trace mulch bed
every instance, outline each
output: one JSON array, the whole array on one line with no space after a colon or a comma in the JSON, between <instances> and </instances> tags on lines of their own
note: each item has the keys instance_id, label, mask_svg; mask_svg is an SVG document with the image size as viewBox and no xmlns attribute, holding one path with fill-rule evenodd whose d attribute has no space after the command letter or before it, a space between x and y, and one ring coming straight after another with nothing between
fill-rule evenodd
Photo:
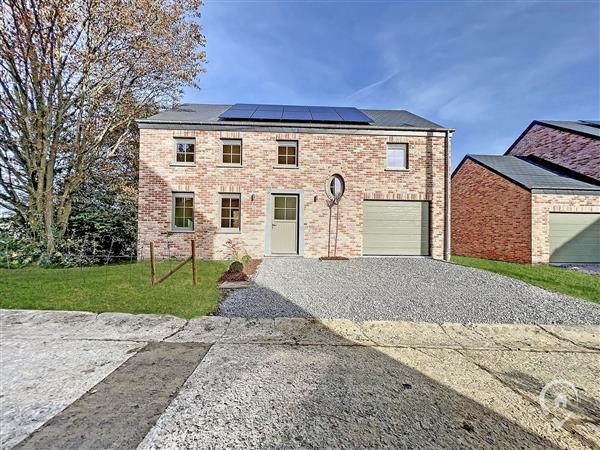
<instances>
[{"instance_id":1,"label":"mulch bed","mask_svg":"<svg viewBox=\"0 0 600 450\"><path fill-rule=\"evenodd\" d=\"M349 260L349 258L340 256L332 256L330 257L320 257L319 259L322 261L336 261L345 260Z\"/></svg>"},{"instance_id":2,"label":"mulch bed","mask_svg":"<svg viewBox=\"0 0 600 450\"><path fill-rule=\"evenodd\" d=\"M253 259L245 266L243 272L231 272L227 271L223 274L219 280L219 282L223 282L227 281L234 282L243 281L247 281L250 275L254 274L262 261L261 259Z\"/></svg>"},{"instance_id":3,"label":"mulch bed","mask_svg":"<svg viewBox=\"0 0 600 450\"><path fill-rule=\"evenodd\" d=\"M243 281L247 281L248 277L244 272L231 272L227 271L220 277L219 282L223 282L227 281L234 282Z\"/></svg>"}]
</instances>

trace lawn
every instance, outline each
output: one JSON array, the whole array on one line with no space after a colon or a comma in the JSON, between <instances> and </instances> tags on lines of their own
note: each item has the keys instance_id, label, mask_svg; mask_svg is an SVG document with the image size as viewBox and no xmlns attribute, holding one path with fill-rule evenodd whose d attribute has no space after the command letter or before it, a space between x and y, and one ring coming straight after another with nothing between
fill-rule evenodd
<instances>
[{"instance_id":1,"label":"lawn","mask_svg":"<svg viewBox=\"0 0 600 450\"><path fill-rule=\"evenodd\" d=\"M197 265L198 282L196 286L192 286L191 267L189 263L160 285L152 286L150 282L150 264L146 262L77 268L51 268L29 267L21 269L0 269L0 308L17 309L73 310L99 312L113 312L169 314L184 318L188 318L210 314L215 310L219 300L217 281L227 267L227 263L220 261L199 261ZM157 273L159 278L178 262L162 261L157 264Z\"/></svg>"},{"instance_id":2,"label":"lawn","mask_svg":"<svg viewBox=\"0 0 600 450\"><path fill-rule=\"evenodd\" d=\"M544 265L530 265L488 260L465 257L453 256L451 262L459 264L485 270L512 277L548 290L600 303L600 276L587 274L568 269Z\"/></svg>"}]
</instances>

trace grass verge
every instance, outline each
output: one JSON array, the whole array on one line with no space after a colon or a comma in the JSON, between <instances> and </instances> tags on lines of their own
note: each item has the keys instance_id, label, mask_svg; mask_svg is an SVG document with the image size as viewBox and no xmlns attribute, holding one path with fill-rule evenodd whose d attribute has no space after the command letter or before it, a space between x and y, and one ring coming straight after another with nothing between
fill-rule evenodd
<instances>
[{"instance_id":1,"label":"grass verge","mask_svg":"<svg viewBox=\"0 0 600 450\"><path fill-rule=\"evenodd\" d=\"M222 261L198 261L197 268L198 283L195 287L192 285L191 264L187 264L163 283L155 286L150 285L150 264L146 262L77 268L51 268L29 267L21 269L0 269L0 308L17 309L72 310L99 312L115 312L161 314L169 314L184 318L190 318L209 314L214 311L219 302L218 279L227 268L227 263ZM162 261L157 264L157 274L159 278L178 262Z\"/></svg>"},{"instance_id":2,"label":"grass verge","mask_svg":"<svg viewBox=\"0 0 600 450\"><path fill-rule=\"evenodd\" d=\"M600 276L587 274L568 269L544 265L531 265L489 260L466 257L452 256L451 261L458 264L485 270L512 277L548 290L592 301L600 304Z\"/></svg>"}]
</instances>

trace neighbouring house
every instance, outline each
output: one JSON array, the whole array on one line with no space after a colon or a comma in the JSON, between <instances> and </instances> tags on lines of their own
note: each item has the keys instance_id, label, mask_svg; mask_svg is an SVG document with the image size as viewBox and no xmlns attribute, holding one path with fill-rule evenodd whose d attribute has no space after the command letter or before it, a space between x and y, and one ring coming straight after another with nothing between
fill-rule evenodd
<instances>
[{"instance_id":1,"label":"neighbouring house","mask_svg":"<svg viewBox=\"0 0 600 450\"><path fill-rule=\"evenodd\" d=\"M600 263L600 122L588 121L534 121L510 147L504 155L467 155L452 174L452 253L457 255L525 263Z\"/></svg>"},{"instance_id":2,"label":"neighbouring house","mask_svg":"<svg viewBox=\"0 0 600 450\"><path fill-rule=\"evenodd\" d=\"M234 105L186 104L139 121L140 134L139 179L139 256L147 256L150 242L155 242L159 257L189 255L189 240L196 239L199 256L206 258L225 258L231 242L246 250L253 257L298 255L308 257L326 256L328 251L331 197L344 191L338 205L332 208L332 232L339 212L337 255L351 257L366 255L419 255L441 259L449 257L449 164L452 130L403 110L361 110L354 108L238 104Z\"/></svg>"}]
</instances>

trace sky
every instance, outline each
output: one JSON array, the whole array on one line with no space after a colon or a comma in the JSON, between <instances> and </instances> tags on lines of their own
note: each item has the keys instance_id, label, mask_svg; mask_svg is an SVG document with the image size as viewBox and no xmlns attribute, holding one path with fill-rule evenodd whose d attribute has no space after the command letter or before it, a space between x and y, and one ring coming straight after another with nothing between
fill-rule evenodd
<instances>
[{"instance_id":1,"label":"sky","mask_svg":"<svg viewBox=\"0 0 600 450\"><path fill-rule=\"evenodd\" d=\"M195 103L249 103L348 106L378 109L405 109L439 124L456 129L453 141L453 167L457 165L465 154L499 154L504 152L532 120L600 120L600 1L340 1L247 1L207 0L202 9L201 22L206 39L207 70L199 79L200 89L186 89L182 102Z\"/></svg>"}]
</instances>

